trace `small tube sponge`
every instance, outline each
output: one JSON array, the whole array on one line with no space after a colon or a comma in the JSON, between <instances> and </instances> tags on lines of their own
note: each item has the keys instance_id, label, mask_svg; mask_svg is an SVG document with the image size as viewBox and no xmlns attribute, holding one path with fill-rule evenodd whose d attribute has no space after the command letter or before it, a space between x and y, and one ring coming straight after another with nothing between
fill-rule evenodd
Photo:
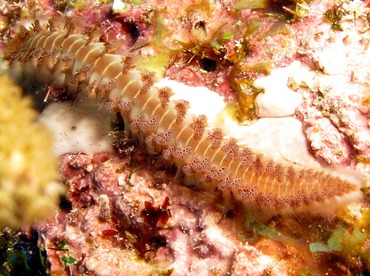
<instances>
[{"instance_id":1,"label":"small tube sponge","mask_svg":"<svg viewBox=\"0 0 370 276\"><path fill-rule=\"evenodd\" d=\"M21 89L14 85L8 77L0 72L0 227L18 227L31 224L37 219L41 219L50 215L57 208L59 197L65 188L58 181L59 177L57 168L58 166L58 158L53 154L52 147L52 135L46 127L36 122L37 114L31 107L31 99L22 97Z\"/></svg>"}]
</instances>

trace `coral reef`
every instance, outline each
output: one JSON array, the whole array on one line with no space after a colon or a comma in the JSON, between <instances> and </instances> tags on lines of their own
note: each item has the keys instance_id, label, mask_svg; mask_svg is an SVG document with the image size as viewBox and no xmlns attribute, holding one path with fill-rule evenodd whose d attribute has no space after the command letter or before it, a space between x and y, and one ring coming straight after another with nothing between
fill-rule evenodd
<instances>
[{"instance_id":1,"label":"coral reef","mask_svg":"<svg viewBox=\"0 0 370 276\"><path fill-rule=\"evenodd\" d=\"M43 219L49 216L57 209L59 198L63 190L63 186L59 182L59 177L57 168L58 164L57 158L52 151L52 135L46 127L36 122L37 114L31 107L31 100L28 98L23 98L21 91L6 75L0 73L0 100L1 104L0 121L0 227L8 226L15 227L32 224L37 219Z\"/></svg>"},{"instance_id":2,"label":"coral reef","mask_svg":"<svg viewBox=\"0 0 370 276\"><path fill-rule=\"evenodd\" d=\"M53 273L66 274L118 275L123 272L135 274L208 275L266 275L356 275L369 271L369 203L366 187L360 188L369 178L368 153L368 102L367 80L370 75L368 53L369 29L368 16L370 12L363 1L223 1L209 0L173 2L160 0L124 1L105 1L37 2L6 5L2 13L5 19L1 32L5 57L10 61L11 73L20 73L20 80L36 76L49 83L44 100L63 100L65 95L77 101L98 97L98 107L93 113L103 109L119 114L113 135L115 152L94 154L94 148L81 148L92 155L74 152L62 155L60 168L69 189L57 216L37 225L37 230L42 234ZM27 13L18 13L20 7L26 8ZM163 76L177 81L159 80ZM172 172L172 163L179 168Z\"/></svg>"}]
</instances>

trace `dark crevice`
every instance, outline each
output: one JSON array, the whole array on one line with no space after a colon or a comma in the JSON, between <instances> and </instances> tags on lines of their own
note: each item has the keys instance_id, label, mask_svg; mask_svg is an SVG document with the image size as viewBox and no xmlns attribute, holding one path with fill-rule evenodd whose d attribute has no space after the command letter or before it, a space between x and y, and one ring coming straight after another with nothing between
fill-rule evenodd
<instances>
[{"instance_id":1,"label":"dark crevice","mask_svg":"<svg viewBox=\"0 0 370 276\"><path fill-rule=\"evenodd\" d=\"M206 71L208 72L212 72L216 70L217 68L217 64L215 60L207 58L203 58L199 60L199 64L201 69Z\"/></svg>"}]
</instances>

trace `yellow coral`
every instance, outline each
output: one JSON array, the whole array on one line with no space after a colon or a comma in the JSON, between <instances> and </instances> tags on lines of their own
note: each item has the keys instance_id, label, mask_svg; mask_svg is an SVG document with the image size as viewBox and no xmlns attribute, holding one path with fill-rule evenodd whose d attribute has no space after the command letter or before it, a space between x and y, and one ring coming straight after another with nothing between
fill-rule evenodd
<instances>
[{"instance_id":1,"label":"yellow coral","mask_svg":"<svg viewBox=\"0 0 370 276\"><path fill-rule=\"evenodd\" d=\"M63 188L58 181L58 170L57 172L58 161L52 150L52 135L44 126L36 122L37 113L31 107L31 102L29 98L23 98L21 91L8 77L0 73L0 186L0 227L8 226L15 227L31 224L36 219L41 219L47 217L57 208L58 200Z\"/></svg>"}]
</instances>

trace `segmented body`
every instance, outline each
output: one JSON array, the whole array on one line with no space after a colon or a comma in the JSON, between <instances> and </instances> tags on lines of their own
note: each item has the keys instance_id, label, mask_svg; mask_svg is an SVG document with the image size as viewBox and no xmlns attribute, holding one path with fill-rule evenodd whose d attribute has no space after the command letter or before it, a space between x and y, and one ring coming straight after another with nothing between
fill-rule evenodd
<instances>
[{"instance_id":1,"label":"segmented body","mask_svg":"<svg viewBox=\"0 0 370 276\"><path fill-rule=\"evenodd\" d=\"M94 94L99 98L109 102L120 112L132 136L137 137L151 150L163 153L164 158L175 164L184 173L186 181L198 184L204 188L219 189L227 193L231 192L238 199L247 204L277 210L305 209L310 206L330 203L331 201L349 196L358 198L360 194L358 184L323 171L299 168L278 163L254 152L250 148L239 146L237 139L227 138L221 129L211 125L206 115L196 116L188 112L189 104L186 100L171 100L171 95L177 93L168 88L159 88L154 85L155 77L153 73L140 71L134 68L131 56L123 56L112 54L110 44L99 42L99 34L93 31L87 32L73 31L73 23L69 22L57 25L54 21L49 27L42 27L37 21L31 30L22 29L9 45L4 55L14 66L21 64L24 70L35 70L44 78L72 92Z\"/></svg>"}]
</instances>

